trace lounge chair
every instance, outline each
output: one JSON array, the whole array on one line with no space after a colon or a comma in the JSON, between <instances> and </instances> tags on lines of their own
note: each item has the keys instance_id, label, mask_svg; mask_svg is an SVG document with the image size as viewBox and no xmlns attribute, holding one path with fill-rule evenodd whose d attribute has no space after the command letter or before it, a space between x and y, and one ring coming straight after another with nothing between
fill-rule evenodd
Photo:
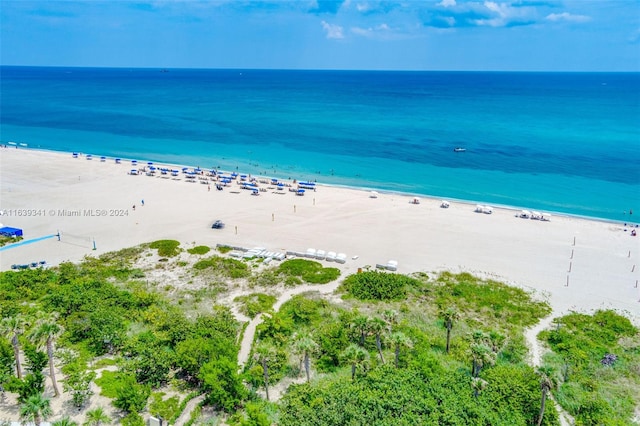
<instances>
[{"instance_id":1,"label":"lounge chair","mask_svg":"<svg viewBox=\"0 0 640 426\"><path fill-rule=\"evenodd\" d=\"M346 254L342 253L338 253L336 256L335 262L343 264L346 262L347 258Z\"/></svg>"},{"instance_id":2,"label":"lounge chair","mask_svg":"<svg viewBox=\"0 0 640 426\"><path fill-rule=\"evenodd\" d=\"M312 248L308 248L306 252L306 257L311 258L315 258L316 254L316 249Z\"/></svg>"},{"instance_id":3,"label":"lounge chair","mask_svg":"<svg viewBox=\"0 0 640 426\"><path fill-rule=\"evenodd\" d=\"M326 252L323 250L317 250L316 253L316 259L320 260L324 260L326 256Z\"/></svg>"},{"instance_id":4,"label":"lounge chair","mask_svg":"<svg viewBox=\"0 0 640 426\"><path fill-rule=\"evenodd\" d=\"M326 260L329 261L335 261L336 259L336 253L332 251L328 251L326 255Z\"/></svg>"}]
</instances>

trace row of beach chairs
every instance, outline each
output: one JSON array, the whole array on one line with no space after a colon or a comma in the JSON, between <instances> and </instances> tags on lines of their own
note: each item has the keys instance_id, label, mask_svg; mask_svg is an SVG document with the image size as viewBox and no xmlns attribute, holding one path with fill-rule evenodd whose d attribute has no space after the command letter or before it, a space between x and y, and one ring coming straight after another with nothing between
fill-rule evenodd
<instances>
[{"instance_id":1,"label":"row of beach chairs","mask_svg":"<svg viewBox=\"0 0 640 426\"><path fill-rule=\"evenodd\" d=\"M347 255L343 253L337 253L332 251L326 252L323 250L317 250L313 248L309 248L306 252L292 252L294 251L287 252L287 256L288 255L299 257L303 257L320 260L331 261L338 263L344 264L347 259Z\"/></svg>"}]
</instances>

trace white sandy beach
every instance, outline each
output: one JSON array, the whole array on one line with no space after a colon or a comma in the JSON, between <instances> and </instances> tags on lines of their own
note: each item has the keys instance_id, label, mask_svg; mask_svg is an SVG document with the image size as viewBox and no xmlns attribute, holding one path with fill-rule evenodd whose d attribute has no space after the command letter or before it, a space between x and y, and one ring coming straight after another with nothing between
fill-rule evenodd
<instances>
[{"instance_id":1,"label":"white sandy beach","mask_svg":"<svg viewBox=\"0 0 640 426\"><path fill-rule=\"evenodd\" d=\"M422 198L421 204L411 205L409 196L382 193L374 199L365 191L323 186L302 196L273 188L255 197L235 184L220 191L199 183L188 183L181 173L180 179L129 175L130 161L117 164L110 158L103 162L96 156L89 162L84 155L74 159L71 154L9 148L0 148L0 224L24 229L24 239L29 240L61 232L62 240L52 238L0 251L0 270L9 270L12 264L23 264L44 260L54 265L66 260L77 261L88 255L95 255L160 239L175 239L185 243L214 246L219 243L250 248L260 246L272 251L305 251L310 248L346 253L348 261L340 268L348 274L359 268L397 260L399 272L466 271L534 290L551 303L556 315L570 310L589 311L599 308L612 308L627 312L637 324L640 317L640 237L631 237L621 224L554 215L549 222L516 218L514 210L495 208L491 215L474 212L475 205L453 202L449 209L441 209L439 199ZM216 218L226 222L225 229L210 229ZM80 212L78 216L63 216L63 211Z\"/></svg>"}]
</instances>

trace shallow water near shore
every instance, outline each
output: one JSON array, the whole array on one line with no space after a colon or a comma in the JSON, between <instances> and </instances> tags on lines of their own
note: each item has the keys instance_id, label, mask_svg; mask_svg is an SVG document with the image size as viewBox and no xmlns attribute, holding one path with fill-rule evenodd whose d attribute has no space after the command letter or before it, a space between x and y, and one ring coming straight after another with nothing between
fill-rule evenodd
<instances>
[{"instance_id":1,"label":"shallow water near shore","mask_svg":"<svg viewBox=\"0 0 640 426\"><path fill-rule=\"evenodd\" d=\"M640 170L637 166L640 153L640 130L636 124L640 113L640 78L638 73L488 73L202 70L103 69L2 67L2 142L15 141L36 148L213 167L260 175L310 180L331 184L435 196L629 222L640 212ZM466 152L453 152L453 147L466 147Z\"/></svg>"}]
</instances>

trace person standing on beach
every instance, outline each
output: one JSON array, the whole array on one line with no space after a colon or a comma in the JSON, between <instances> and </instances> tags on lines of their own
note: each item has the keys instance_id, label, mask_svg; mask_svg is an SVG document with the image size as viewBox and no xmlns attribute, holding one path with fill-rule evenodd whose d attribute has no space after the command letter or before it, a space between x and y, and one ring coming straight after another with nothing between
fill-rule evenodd
<instances>
[{"instance_id":1,"label":"person standing on beach","mask_svg":"<svg viewBox=\"0 0 640 426\"><path fill-rule=\"evenodd\" d=\"M141 205L144 206L145 202L144 204L144 199L141 200Z\"/></svg>"}]
</instances>

